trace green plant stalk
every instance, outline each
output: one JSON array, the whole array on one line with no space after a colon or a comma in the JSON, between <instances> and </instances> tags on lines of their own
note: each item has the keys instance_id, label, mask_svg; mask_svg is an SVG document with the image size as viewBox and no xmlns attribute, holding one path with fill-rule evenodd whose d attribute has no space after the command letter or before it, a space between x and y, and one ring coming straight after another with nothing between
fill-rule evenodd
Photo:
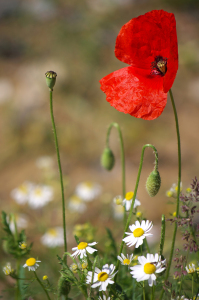
<instances>
[{"instance_id":1,"label":"green plant stalk","mask_svg":"<svg viewBox=\"0 0 199 300\"><path fill-rule=\"evenodd\" d=\"M193 273L192 276L192 299L194 299L194 282Z\"/></svg>"},{"instance_id":2,"label":"green plant stalk","mask_svg":"<svg viewBox=\"0 0 199 300\"><path fill-rule=\"evenodd\" d=\"M177 112L173 96L171 89L169 91L170 97L172 104L175 120L176 129L177 137L178 155L178 187L177 194L176 211L176 215L178 218L179 214L179 204L180 192L181 174L181 151L180 136L178 119ZM171 250L167 268L165 277L165 281L168 279L171 265L172 261L175 243L176 236L177 232L177 222L175 222L174 227L173 237L172 239ZM160 296L160 300L162 299L163 293L164 292L163 289Z\"/></svg>"},{"instance_id":3,"label":"green plant stalk","mask_svg":"<svg viewBox=\"0 0 199 300\"><path fill-rule=\"evenodd\" d=\"M35 271L34 272L35 276L37 280L43 289L48 299L48 300L52 300L51 299L47 291L42 283L38 277Z\"/></svg>"},{"instance_id":4,"label":"green plant stalk","mask_svg":"<svg viewBox=\"0 0 199 300\"><path fill-rule=\"evenodd\" d=\"M122 195L124 200L126 192L125 181L125 163L124 146L122 134L120 127L118 123L113 122L113 123L110 124L107 131L106 144L107 147L109 147L109 140L110 134L112 127L115 127L117 129L119 136L121 152L121 157L122 173Z\"/></svg>"},{"instance_id":5,"label":"green plant stalk","mask_svg":"<svg viewBox=\"0 0 199 300\"><path fill-rule=\"evenodd\" d=\"M162 223L161 228L161 232L160 247L159 254L162 255L163 255L163 251L165 238L165 216L163 213L161 223Z\"/></svg>"},{"instance_id":6,"label":"green plant stalk","mask_svg":"<svg viewBox=\"0 0 199 300\"><path fill-rule=\"evenodd\" d=\"M146 298L145 293L145 282L143 280L143 300L147 299Z\"/></svg>"},{"instance_id":7,"label":"green plant stalk","mask_svg":"<svg viewBox=\"0 0 199 300\"><path fill-rule=\"evenodd\" d=\"M55 142L56 151L57 155L57 159L58 163L60 178L61 189L62 199L62 210L63 222L64 240L64 249L66 253L67 251L67 246L66 233L66 229L65 212L65 204L64 189L62 171L60 158L58 141L56 129L53 112L53 107L52 90L50 90L50 108L51 118L53 130ZM65 257L66 261L67 263L67 257Z\"/></svg>"},{"instance_id":8,"label":"green plant stalk","mask_svg":"<svg viewBox=\"0 0 199 300\"><path fill-rule=\"evenodd\" d=\"M133 194L132 202L128 218L125 226L123 235L122 240L123 240L125 236L125 232L126 232L129 226L133 212L134 204L137 193L142 168L144 156L144 152L147 147L149 147L153 149L155 153L156 164L158 160L158 154L156 148L154 146L150 144L147 144L143 146L141 156L140 163L139 167L138 172L136 183L134 191L134 196ZM124 241L122 241L121 244L119 252L119 256L121 254L123 249ZM116 266L116 272L119 268L119 261L118 259ZM117 274L116 275L117 277Z\"/></svg>"}]
</instances>

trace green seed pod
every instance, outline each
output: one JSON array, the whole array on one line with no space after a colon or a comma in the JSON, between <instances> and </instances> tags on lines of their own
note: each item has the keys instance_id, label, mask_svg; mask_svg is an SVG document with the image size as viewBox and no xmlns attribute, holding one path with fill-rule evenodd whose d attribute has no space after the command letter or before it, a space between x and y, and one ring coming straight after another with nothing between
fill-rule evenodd
<instances>
[{"instance_id":1,"label":"green seed pod","mask_svg":"<svg viewBox=\"0 0 199 300\"><path fill-rule=\"evenodd\" d=\"M111 149L107 147L106 147L103 152L101 158L101 164L104 169L105 167L105 169L110 171L113 167L115 163L115 158L113 153Z\"/></svg>"},{"instance_id":2,"label":"green seed pod","mask_svg":"<svg viewBox=\"0 0 199 300\"><path fill-rule=\"evenodd\" d=\"M161 178L159 172L155 170L153 170L148 177L146 183L146 188L148 193L150 197L154 197L158 192L160 188L161 184Z\"/></svg>"},{"instance_id":3,"label":"green seed pod","mask_svg":"<svg viewBox=\"0 0 199 300\"><path fill-rule=\"evenodd\" d=\"M53 71L48 71L45 73L46 79L46 83L50 90L52 91L54 86L56 82L57 73Z\"/></svg>"},{"instance_id":4,"label":"green seed pod","mask_svg":"<svg viewBox=\"0 0 199 300\"><path fill-rule=\"evenodd\" d=\"M58 284L58 300L61 296L62 295L67 296L69 294L70 290L70 285L69 281L65 280L67 279L61 276L59 279Z\"/></svg>"}]
</instances>

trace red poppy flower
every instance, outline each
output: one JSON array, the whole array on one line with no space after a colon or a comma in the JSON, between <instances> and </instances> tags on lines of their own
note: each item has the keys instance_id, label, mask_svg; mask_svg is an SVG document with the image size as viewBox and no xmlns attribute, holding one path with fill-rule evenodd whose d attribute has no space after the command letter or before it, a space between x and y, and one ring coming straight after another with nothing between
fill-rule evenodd
<instances>
[{"instance_id":1,"label":"red poppy flower","mask_svg":"<svg viewBox=\"0 0 199 300\"><path fill-rule=\"evenodd\" d=\"M156 119L162 112L166 106L167 98L167 93L173 84L178 68L178 51L176 29L176 24L174 14L166 12L162 10L154 10L131 20L122 27L116 40L115 53L116 57L123 62L131 65L108 75L100 80L102 92L106 93L106 100L119 111L126 113L138 118L149 120Z\"/></svg>"}]
</instances>

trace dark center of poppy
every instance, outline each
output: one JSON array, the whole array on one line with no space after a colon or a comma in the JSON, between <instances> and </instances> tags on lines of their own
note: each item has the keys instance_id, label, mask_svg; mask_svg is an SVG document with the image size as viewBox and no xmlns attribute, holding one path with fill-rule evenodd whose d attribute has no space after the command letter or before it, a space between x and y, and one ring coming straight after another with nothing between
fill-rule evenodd
<instances>
[{"instance_id":1,"label":"dark center of poppy","mask_svg":"<svg viewBox=\"0 0 199 300\"><path fill-rule=\"evenodd\" d=\"M152 69L151 73L153 74L151 75L159 75L164 76L166 74L167 70L167 58L163 58L162 56L156 56L155 61L153 61L151 65Z\"/></svg>"}]
</instances>

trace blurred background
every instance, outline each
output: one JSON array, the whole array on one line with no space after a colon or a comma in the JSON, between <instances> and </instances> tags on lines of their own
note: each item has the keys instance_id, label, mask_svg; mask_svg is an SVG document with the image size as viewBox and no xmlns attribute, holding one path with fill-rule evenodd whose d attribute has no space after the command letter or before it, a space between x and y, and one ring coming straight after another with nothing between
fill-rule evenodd
<instances>
[{"instance_id":1,"label":"blurred background","mask_svg":"<svg viewBox=\"0 0 199 300\"><path fill-rule=\"evenodd\" d=\"M167 106L161 116L153 121L140 120L117 111L106 102L104 93L100 90L99 80L106 75L125 66L114 55L115 40L122 25L131 19L154 9L162 9L174 13L176 18L179 49L179 70L174 84L172 88L178 113L182 148L182 179L183 189L189 187L193 177L198 176L199 154L199 145L198 133L199 121L199 0L56 0L0 0L0 64L1 68L0 79L0 107L1 111L0 126L0 193L1 209L8 213L23 214L27 220L26 233L28 237L27 243L34 242L32 255L42 261L41 276L45 273L51 274L55 283L60 274L55 254L63 255L63 247L49 249L45 246L41 246L41 236L51 227L62 226L61 217L61 197L57 164L49 108L49 92L45 82L45 71L52 70L57 73L57 80L53 95L54 99L54 112L58 135L62 162L67 206L66 215L68 235L68 250L77 245L73 236L75 225L86 223L91 235L88 239L92 240L95 233L95 240L104 242L98 247L102 249L106 243L103 239L106 234L105 227L114 228L114 237L120 242L123 225L122 219L114 215L113 198L122 193L120 151L118 135L114 127L111 134L110 145L116 159L115 167L111 172L105 171L100 164L100 157L105 145L107 127L112 122L118 122L122 129L126 159L126 191L134 191L142 146L147 143L151 143L157 148L159 155L159 169L162 181L161 190L155 198L149 198L145 188L145 182L154 165L154 156L150 148L146 152L137 196L141 203L139 209L146 218L154 222L154 234L159 242L161 213L165 213L167 217L175 210L175 206L169 204L165 193L177 180L177 144L173 112L169 97ZM26 181L50 186L53 190L53 200L45 206L33 209L26 204L20 205L10 193ZM76 186L82 182L96 183L99 189L94 201L87 201L83 208L73 205L71 210L69 203L76 193ZM1 273L1 294L7 300L5 289L13 287L13 280ZM0 249L2 267L12 258ZM49 162L41 165L42 158ZM32 290L34 300L39 299ZM171 226L168 224L167 238ZM54 262L49 263L53 254Z\"/></svg>"}]
</instances>

